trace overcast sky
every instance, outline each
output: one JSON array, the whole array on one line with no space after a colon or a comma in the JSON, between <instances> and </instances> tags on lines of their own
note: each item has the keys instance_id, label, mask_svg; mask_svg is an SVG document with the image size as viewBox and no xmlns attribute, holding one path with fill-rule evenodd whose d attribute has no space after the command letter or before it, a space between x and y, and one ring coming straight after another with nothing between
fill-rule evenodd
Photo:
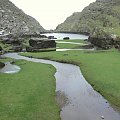
<instances>
[{"instance_id":1,"label":"overcast sky","mask_svg":"<svg viewBox=\"0 0 120 120\"><path fill-rule=\"evenodd\" d=\"M55 29L57 25L63 22L64 22L64 20L74 12L78 12L82 11L83 8L87 6L92 2L97 1L95 0L9 0L12 2L18 7L23 10L26 14L30 15L36 19L37 20L38 20L41 25L46 29Z\"/></svg>"}]
</instances>

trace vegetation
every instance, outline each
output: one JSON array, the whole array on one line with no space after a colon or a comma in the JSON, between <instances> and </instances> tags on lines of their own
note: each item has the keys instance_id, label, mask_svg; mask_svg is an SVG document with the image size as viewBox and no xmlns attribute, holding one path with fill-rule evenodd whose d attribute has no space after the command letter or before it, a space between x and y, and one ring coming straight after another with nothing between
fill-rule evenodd
<instances>
[{"instance_id":1,"label":"vegetation","mask_svg":"<svg viewBox=\"0 0 120 120\"><path fill-rule=\"evenodd\" d=\"M3 30L5 30L5 33L9 33L9 32L14 34L15 33L19 34L28 33L37 33L45 31L45 29L32 17L28 15L27 15L21 10L14 5L11 1L7 0L0 0L0 4L1 16L2 16L1 18L0 27L0 31Z\"/></svg>"},{"instance_id":2,"label":"vegetation","mask_svg":"<svg viewBox=\"0 0 120 120\"><path fill-rule=\"evenodd\" d=\"M88 44L88 42L83 40L77 39L71 39L69 40L57 40L57 49L78 49L82 48L83 45L81 44L76 44L62 43L58 43L61 42L68 42L79 43Z\"/></svg>"},{"instance_id":3,"label":"vegetation","mask_svg":"<svg viewBox=\"0 0 120 120\"><path fill-rule=\"evenodd\" d=\"M55 68L50 65L45 65L45 64L29 62L21 60L15 62L15 64L19 65L21 67L21 71L19 73L13 74L4 74L0 73L0 119L3 120L59 120L59 112L60 110L56 103L55 98L55 80L54 76L55 72ZM7 61L6 58L5 61Z\"/></svg>"},{"instance_id":4,"label":"vegetation","mask_svg":"<svg viewBox=\"0 0 120 120\"><path fill-rule=\"evenodd\" d=\"M28 56L32 56L38 58L50 59L52 60L69 63L75 64L80 66L83 74L87 81L93 85L93 87L109 100L112 103L120 107L120 82L119 78L120 64L119 65L120 57L120 53L116 50L110 50L108 51L74 51L58 52L54 52L36 53L23 53L22 55Z\"/></svg>"},{"instance_id":5,"label":"vegetation","mask_svg":"<svg viewBox=\"0 0 120 120\"><path fill-rule=\"evenodd\" d=\"M0 46L1 46L3 50L8 51L12 51L11 48L12 50L12 46L8 44L4 44L1 42L0 41Z\"/></svg>"},{"instance_id":6,"label":"vegetation","mask_svg":"<svg viewBox=\"0 0 120 120\"><path fill-rule=\"evenodd\" d=\"M99 28L108 32L115 34L120 35L120 17L120 1L118 0L95 0L97 1L90 4L90 5L84 8L82 12L78 12L74 13L64 21L65 22L57 26L56 31L61 32L61 31L70 32L91 33L94 29L95 28Z\"/></svg>"},{"instance_id":7,"label":"vegetation","mask_svg":"<svg viewBox=\"0 0 120 120\"><path fill-rule=\"evenodd\" d=\"M71 39L67 40L56 40L59 42L72 42L81 43L85 43L83 44L89 43L87 41L78 39Z\"/></svg>"},{"instance_id":8,"label":"vegetation","mask_svg":"<svg viewBox=\"0 0 120 120\"><path fill-rule=\"evenodd\" d=\"M72 44L66 43L68 44L64 43L57 43L57 49L78 49L79 48L80 49L82 45L78 44Z\"/></svg>"}]
</instances>

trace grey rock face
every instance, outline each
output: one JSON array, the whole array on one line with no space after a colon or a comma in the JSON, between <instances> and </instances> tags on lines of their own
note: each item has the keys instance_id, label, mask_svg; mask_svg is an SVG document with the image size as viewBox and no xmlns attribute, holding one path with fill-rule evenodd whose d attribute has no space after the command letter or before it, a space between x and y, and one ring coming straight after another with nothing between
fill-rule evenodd
<instances>
[{"instance_id":1,"label":"grey rock face","mask_svg":"<svg viewBox=\"0 0 120 120\"><path fill-rule=\"evenodd\" d=\"M4 34L10 34L8 33L17 34L22 34L26 33L24 34L39 33L45 31L43 27L32 17L27 15L21 10L14 5L13 3L8 0L0 0L0 31L4 30Z\"/></svg>"},{"instance_id":2,"label":"grey rock face","mask_svg":"<svg viewBox=\"0 0 120 120\"><path fill-rule=\"evenodd\" d=\"M120 6L120 0L97 0L97 1L92 3L88 6L84 8L82 12L78 12L74 13L69 17L62 23L56 27L56 31L61 32L73 32L84 33L88 33L88 34L92 32L94 28L98 28L107 30L113 32L114 32L114 29L119 29L120 27L120 10L119 12Z\"/></svg>"}]
</instances>

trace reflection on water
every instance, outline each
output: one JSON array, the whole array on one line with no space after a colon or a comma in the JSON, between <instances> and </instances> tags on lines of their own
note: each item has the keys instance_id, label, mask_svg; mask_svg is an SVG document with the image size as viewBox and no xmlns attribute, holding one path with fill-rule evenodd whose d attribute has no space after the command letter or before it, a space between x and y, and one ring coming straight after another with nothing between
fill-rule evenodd
<instances>
[{"instance_id":1,"label":"reflection on water","mask_svg":"<svg viewBox=\"0 0 120 120\"><path fill-rule=\"evenodd\" d=\"M64 92L58 91L56 91L56 98L57 102L61 109L65 106L70 103L69 99L67 97Z\"/></svg>"},{"instance_id":2,"label":"reflection on water","mask_svg":"<svg viewBox=\"0 0 120 120\"><path fill-rule=\"evenodd\" d=\"M80 34L76 34L66 33L45 33L40 35L46 35L47 37L50 36L54 36L54 37L58 39L56 40L61 40L65 37L69 37L71 39L84 39L82 40L87 39L88 39L88 36Z\"/></svg>"},{"instance_id":3,"label":"reflection on water","mask_svg":"<svg viewBox=\"0 0 120 120\"><path fill-rule=\"evenodd\" d=\"M4 73L11 74L16 73L20 71L20 67L16 65L10 64L10 62L6 62L5 64L5 68L4 66L1 70L0 68L0 73Z\"/></svg>"}]
</instances>

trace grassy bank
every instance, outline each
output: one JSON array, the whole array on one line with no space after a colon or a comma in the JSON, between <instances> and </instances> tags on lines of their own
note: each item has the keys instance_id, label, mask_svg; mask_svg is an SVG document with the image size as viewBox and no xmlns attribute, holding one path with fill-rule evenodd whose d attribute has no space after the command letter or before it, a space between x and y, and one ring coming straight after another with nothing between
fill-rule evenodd
<instances>
[{"instance_id":1,"label":"grassy bank","mask_svg":"<svg viewBox=\"0 0 120 120\"><path fill-rule=\"evenodd\" d=\"M68 40L57 40L58 44L57 42L57 48L60 49L58 48L63 49L82 49L80 48L84 45L80 44L76 44L64 43L58 43L61 42L68 42L79 43L88 44L88 42L83 40L77 39L72 39Z\"/></svg>"},{"instance_id":2,"label":"grassy bank","mask_svg":"<svg viewBox=\"0 0 120 120\"><path fill-rule=\"evenodd\" d=\"M84 45L75 44L63 43L57 43L57 48L60 49L79 49Z\"/></svg>"},{"instance_id":3,"label":"grassy bank","mask_svg":"<svg viewBox=\"0 0 120 120\"><path fill-rule=\"evenodd\" d=\"M88 42L84 40L78 39L70 39L68 40L56 40L59 42L71 42L82 43L87 44Z\"/></svg>"},{"instance_id":4,"label":"grassy bank","mask_svg":"<svg viewBox=\"0 0 120 120\"><path fill-rule=\"evenodd\" d=\"M0 73L0 120L59 120L59 111L60 111L56 103L55 98L55 80L54 76L55 72L55 68L50 65L48 65L37 63L29 62L20 60L15 63L21 67L21 71L19 73L13 74L4 74Z\"/></svg>"},{"instance_id":5,"label":"grassy bank","mask_svg":"<svg viewBox=\"0 0 120 120\"><path fill-rule=\"evenodd\" d=\"M57 61L70 63L75 64L80 66L83 74L87 81L92 84L94 88L102 94L106 98L112 103L120 108L120 73L119 75L120 67L120 54L118 51L114 50L109 50L111 51L100 51L96 52L78 51L74 51L58 52L54 52L36 53L24 53L21 55L30 56L31 56L39 58L49 59Z\"/></svg>"}]
</instances>

